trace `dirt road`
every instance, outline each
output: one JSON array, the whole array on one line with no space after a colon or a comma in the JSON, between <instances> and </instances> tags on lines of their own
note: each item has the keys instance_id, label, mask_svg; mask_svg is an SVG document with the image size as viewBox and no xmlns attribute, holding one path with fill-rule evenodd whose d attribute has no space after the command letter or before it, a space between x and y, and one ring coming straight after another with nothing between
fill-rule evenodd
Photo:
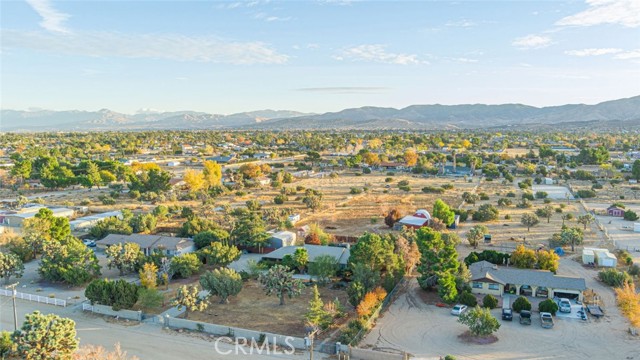
<instances>
[{"instance_id":1,"label":"dirt road","mask_svg":"<svg viewBox=\"0 0 640 360\"><path fill-rule=\"evenodd\" d=\"M584 268L572 259L562 259L560 270L561 275L583 276L586 280L588 288L592 288L603 297L607 316L600 320L591 319L588 323L570 319L557 319L554 329L542 329L536 312L532 326L521 326L518 321L508 322L500 320L502 326L496 334L500 341L487 345L474 345L461 342L457 337L466 330L466 326L457 323L457 318L449 314L449 310L424 304L418 293L420 289L415 279L410 282L406 292L395 301L384 316L360 345L392 352L406 351L413 354L418 358L435 358L449 354L455 355L458 359L497 359L501 360L514 359L640 359L640 338L634 338L627 334L628 322L620 314L616 307L612 290L595 281L596 271ZM492 314L499 319L501 310L495 309Z\"/></svg>"}]
</instances>

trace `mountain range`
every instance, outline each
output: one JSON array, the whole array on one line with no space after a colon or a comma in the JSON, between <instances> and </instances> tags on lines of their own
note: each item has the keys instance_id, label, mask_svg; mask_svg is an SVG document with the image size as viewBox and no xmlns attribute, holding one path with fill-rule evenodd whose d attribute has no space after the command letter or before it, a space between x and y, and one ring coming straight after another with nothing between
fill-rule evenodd
<instances>
[{"instance_id":1,"label":"mountain range","mask_svg":"<svg viewBox=\"0 0 640 360\"><path fill-rule=\"evenodd\" d=\"M35 131L89 131L178 129L193 130L210 129L214 130L227 129L309 130L350 129L370 130L393 129L433 130L442 129L568 129L640 129L640 95L630 98L608 101L593 105L575 104L546 107L537 107L519 104L488 105L482 104L456 105L413 105L400 109L369 106L319 114L312 114L286 110L265 110L225 115L191 111L160 112L146 111L133 114L124 114L105 109L93 112L72 110L66 111L37 110L33 111L0 110L0 131L22 132Z\"/></svg>"}]
</instances>

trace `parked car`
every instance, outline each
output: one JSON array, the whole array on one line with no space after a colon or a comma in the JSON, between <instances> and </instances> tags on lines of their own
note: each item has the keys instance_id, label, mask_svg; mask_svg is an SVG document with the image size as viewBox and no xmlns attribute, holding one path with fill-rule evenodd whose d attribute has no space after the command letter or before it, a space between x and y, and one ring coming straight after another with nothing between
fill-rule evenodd
<instances>
[{"instance_id":1,"label":"parked car","mask_svg":"<svg viewBox=\"0 0 640 360\"><path fill-rule=\"evenodd\" d=\"M82 241L84 245L91 248L96 247L96 244L94 240L89 239L85 239Z\"/></svg>"},{"instance_id":2,"label":"parked car","mask_svg":"<svg viewBox=\"0 0 640 360\"><path fill-rule=\"evenodd\" d=\"M520 324L525 325L531 325L531 312L526 310L521 310L519 317L519 320Z\"/></svg>"},{"instance_id":3,"label":"parked car","mask_svg":"<svg viewBox=\"0 0 640 360\"><path fill-rule=\"evenodd\" d=\"M502 311L502 318L503 320L512 321L513 315L512 309L508 308L503 308Z\"/></svg>"},{"instance_id":4,"label":"parked car","mask_svg":"<svg viewBox=\"0 0 640 360\"><path fill-rule=\"evenodd\" d=\"M565 298L561 298L559 301L559 311L565 313L571 313L571 304L570 300Z\"/></svg>"},{"instance_id":5,"label":"parked car","mask_svg":"<svg viewBox=\"0 0 640 360\"><path fill-rule=\"evenodd\" d=\"M551 314L552 313L545 312L541 312L540 315L541 322L541 326L544 328L553 328L554 324L553 318Z\"/></svg>"},{"instance_id":6,"label":"parked car","mask_svg":"<svg viewBox=\"0 0 640 360\"><path fill-rule=\"evenodd\" d=\"M463 312L467 310L467 306L462 304L458 304L454 306L451 311L451 314L457 316L461 315Z\"/></svg>"}]
</instances>

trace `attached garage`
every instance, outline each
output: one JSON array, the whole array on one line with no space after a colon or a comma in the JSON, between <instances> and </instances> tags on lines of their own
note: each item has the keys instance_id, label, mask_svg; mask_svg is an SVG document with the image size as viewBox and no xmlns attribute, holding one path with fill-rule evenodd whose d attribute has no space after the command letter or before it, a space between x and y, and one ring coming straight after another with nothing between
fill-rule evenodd
<instances>
[{"instance_id":1,"label":"attached garage","mask_svg":"<svg viewBox=\"0 0 640 360\"><path fill-rule=\"evenodd\" d=\"M559 298L576 299L580 299L581 297L581 293L580 291L570 290L554 290L553 292L553 296Z\"/></svg>"}]
</instances>

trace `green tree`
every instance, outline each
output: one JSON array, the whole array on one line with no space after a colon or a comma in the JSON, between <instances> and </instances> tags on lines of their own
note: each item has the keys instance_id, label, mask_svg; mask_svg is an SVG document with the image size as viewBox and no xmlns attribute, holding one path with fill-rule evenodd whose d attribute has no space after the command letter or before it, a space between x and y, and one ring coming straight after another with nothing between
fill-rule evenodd
<instances>
[{"instance_id":1,"label":"green tree","mask_svg":"<svg viewBox=\"0 0 640 360\"><path fill-rule=\"evenodd\" d=\"M133 217L130 222L133 232L140 233L149 233L155 230L157 223L157 218L153 214L149 213L147 214L139 214Z\"/></svg>"},{"instance_id":2,"label":"green tree","mask_svg":"<svg viewBox=\"0 0 640 360\"><path fill-rule=\"evenodd\" d=\"M551 299L547 299L543 301L542 301L538 304L538 308L539 312L547 312L553 314L551 315L555 315L559 308L557 303Z\"/></svg>"},{"instance_id":3,"label":"green tree","mask_svg":"<svg viewBox=\"0 0 640 360\"><path fill-rule=\"evenodd\" d=\"M229 233L223 229L215 228L217 229L206 230L197 234L193 237L194 243L197 249L200 249L209 245L214 242L220 242L226 245L229 239Z\"/></svg>"},{"instance_id":4,"label":"green tree","mask_svg":"<svg viewBox=\"0 0 640 360\"><path fill-rule=\"evenodd\" d=\"M100 266L97 258L94 252L88 248L79 240L73 237L70 237L59 242L49 242L45 244L38 271L44 280L55 282L65 282L71 285L77 286L85 283L100 275Z\"/></svg>"},{"instance_id":5,"label":"green tree","mask_svg":"<svg viewBox=\"0 0 640 360\"><path fill-rule=\"evenodd\" d=\"M303 204L304 204L310 209L313 211L319 209L322 203L321 200L323 199L319 196L315 195L305 195L302 200Z\"/></svg>"},{"instance_id":6,"label":"green tree","mask_svg":"<svg viewBox=\"0 0 640 360\"><path fill-rule=\"evenodd\" d=\"M108 259L108 269L117 268L119 271L121 276L134 271L138 266L144 257L144 255L140 249L140 246L136 243L119 243L109 246L105 251L106 256Z\"/></svg>"},{"instance_id":7,"label":"green tree","mask_svg":"<svg viewBox=\"0 0 640 360\"><path fill-rule=\"evenodd\" d=\"M331 278L336 274L338 267L337 261L334 256L328 255L320 255L314 259L314 262L308 264L308 273L312 276L316 277L318 282L322 285L329 283Z\"/></svg>"},{"instance_id":8,"label":"green tree","mask_svg":"<svg viewBox=\"0 0 640 360\"><path fill-rule=\"evenodd\" d=\"M571 246L572 252L575 251L575 245L581 244L583 240L583 235L582 231L578 228L566 228L561 231L560 237L563 244L570 244Z\"/></svg>"},{"instance_id":9,"label":"green tree","mask_svg":"<svg viewBox=\"0 0 640 360\"><path fill-rule=\"evenodd\" d=\"M634 179L639 180L640 180L640 160L635 160L632 166L632 175Z\"/></svg>"},{"instance_id":10,"label":"green tree","mask_svg":"<svg viewBox=\"0 0 640 360\"><path fill-rule=\"evenodd\" d=\"M170 264L170 273L176 275L181 278L187 278L200 270L202 264L198 257L195 253L188 253L173 257Z\"/></svg>"},{"instance_id":11,"label":"green tree","mask_svg":"<svg viewBox=\"0 0 640 360\"><path fill-rule=\"evenodd\" d=\"M7 331L2 331L0 334L0 356L3 360L13 351L14 345L14 344L11 338L11 332Z\"/></svg>"},{"instance_id":12,"label":"green tree","mask_svg":"<svg viewBox=\"0 0 640 360\"><path fill-rule=\"evenodd\" d=\"M440 219L446 226L450 226L454 222L455 214L449 207L445 202L440 199L437 199L434 204L432 214L433 218Z\"/></svg>"},{"instance_id":13,"label":"green tree","mask_svg":"<svg viewBox=\"0 0 640 360\"><path fill-rule=\"evenodd\" d=\"M303 247L298 247L300 248L297 248L292 257L293 262L294 266L298 269L301 274L307 265L309 258L307 250Z\"/></svg>"},{"instance_id":14,"label":"green tree","mask_svg":"<svg viewBox=\"0 0 640 360\"><path fill-rule=\"evenodd\" d=\"M86 172L85 183L91 190L93 186L97 186L99 188L102 179L100 175L100 171L98 165L91 161L86 162Z\"/></svg>"},{"instance_id":15,"label":"green tree","mask_svg":"<svg viewBox=\"0 0 640 360\"><path fill-rule=\"evenodd\" d=\"M488 229L486 226L482 225L477 225L473 227L472 227L467 234L467 240L471 246L472 246L475 250L480 242L480 241L484 239L484 235L488 233Z\"/></svg>"},{"instance_id":16,"label":"green tree","mask_svg":"<svg viewBox=\"0 0 640 360\"><path fill-rule=\"evenodd\" d=\"M438 294L443 301L447 303L451 303L455 302L458 296L458 292L456 286L456 279L454 275L447 272L438 274Z\"/></svg>"},{"instance_id":17,"label":"green tree","mask_svg":"<svg viewBox=\"0 0 640 360\"><path fill-rule=\"evenodd\" d=\"M159 292L156 288L140 288L138 292L138 300L136 304L137 307L147 310L151 310L160 308L164 302L164 298L163 294Z\"/></svg>"},{"instance_id":18,"label":"green tree","mask_svg":"<svg viewBox=\"0 0 640 360\"><path fill-rule=\"evenodd\" d=\"M428 289L436 285L438 277L445 273L455 274L458 270L459 264L457 260L458 255L453 244L446 244L441 238L441 234L429 228L423 227L416 232L416 240L421 255L420 264L418 267L419 276L418 281L423 289Z\"/></svg>"},{"instance_id":19,"label":"green tree","mask_svg":"<svg viewBox=\"0 0 640 360\"><path fill-rule=\"evenodd\" d=\"M332 321L332 317L330 313L324 309L324 304L320 296L317 286L314 286L312 292L312 299L310 300L307 313L305 315L305 319L307 323L313 327L316 327L324 330L328 328Z\"/></svg>"},{"instance_id":20,"label":"green tree","mask_svg":"<svg viewBox=\"0 0 640 360\"><path fill-rule=\"evenodd\" d=\"M255 214L248 214L240 218L233 231L231 236L236 243L236 244L250 246L256 246L263 247L269 239L269 236L266 232L265 223L259 215Z\"/></svg>"},{"instance_id":21,"label":"green tree","mask_svg":"<svg viewBox=\"0 0 640 360\"><path fill-rule=\"evenodd\" d=\"M211 242L210 245L199 250L198 253L200 257L205 259L207 264L217 266L226 266L235 261L239 259L242 253L236 246L228 245L218 242Z\"/></svg>"},{"instance_id":22,"label":"green tree","mask_svg":"<svg viewBox=\"0 0 640 360\"><path fill-rule=\"evenodd\" d=\"M21 328L12 335L12 340L15 344L17 348L17 353L20 358L27 360L71 360L74 352L77 350L79 343L76 332L74 321L54 314L43 314L37 311L27 314Z\"/></svg>"},{"instance_id":23,"label":"green tree","mask_svg":"<svg viewBox=\"0 0 640 360\"><path fill-rule=\"evenodd\" d=\"M559 256L552 250L538 250L536 253L537 263L537 267L542 270L548 270L555 273L559 266Z\"/></svg>"},{"instance_id":24,"label":"green tree","mask_svg":"<svg viewBox=\"0 0 640 360\"><path fill-rule=\"evenodd\" d=\"M583 225L585 227L582 229L586 230L587 226L595 221L595 219L593 215L589 214L584 214L586 215L580 215L577 220L578 223ZM640 160L636 160L636 161L640 161Z\"/></svg>"},{"instance_id":25,"label":"green tree","mask_svg":"<svg viewBox=\"0 0 640 360\"><path fill-rule=\"evenodd\" d=\"M171 304L172 306L176 306L179 311L183 308L185 309L185 319L188 319L188 313L195 311L204 311L208 306L207 300L199 295L200 291L199 287L196 285L184 285L179 288L178 289L176 297Z\"/></svg>"},{"instance_id":26,"label":"green tree","mask_svg":"<svg viewBox=\"0 0 640 360\"><path fill-rule=\"evenodd\" d=\"M490 204L484 204L479 207L477 211L473 213L472 218L473 220L478 221L485 222L490 221L497 220L499 215L499 210L494 206Z\"/></svg>"},{"instance_id":27,"label":"green tree","mask_svg":"<svg viewBox=\"0 0 640 360\"><path fill-rule=\"evenodd\" d=\"M536 225L540 223L539 219L537 215L532 213L526 213L522 215L521 220L522 225L526 226L527 227L527 231L529 232L531 227Z\"/></svg>"},{"instance_id":28,"label":"green tree","mask_svg":"<svg viewBox=\"0 0 640 360\"><path fill-rule=\"evenodd\" d=\"M633 221L638 220L639 217L638 216L635 212L629 209L624 212L623 218L624 220Z\"/></svg>"},{"instance_id":29,"label":"green tree","mask_svg":"<svg viewBox=\"0 0 640 360\"><path fill-rule=\"evenodd\" d=\"M96 303L112 307L116 311L123 309L130 309L137 303L139 296L139 291L141 287L135 284L127 282L126 280L121 279L114 281L107 279L96 279L87 285L85 292L85 297L90 300L92 304Z\"/></svg>"},{"instance_id":30,"label":"green tree","mask_svg":"<svg viewBox=\"0 0 640 360\"><path fill-rule=\"evenodd\" d=\"M263 286L265 291L268 296L274 294L280 299L280 305L285 305L285 296L292 298L301 294L304 286L300 280L293 278L293 272L288 270L289 269L281 265L275 265L269 269L266 273L260 273L258 280Z\"/></svg>"},{"instance_id":31,"label":"green tree","mask_svg":"<svg viewBox=\"0 0 640 360\"><path fill-rule=\"evenodd\" d=\"M498 300L492 295L490 294L488 294L484 296L483 301L483 307L490 309L496 308L498 304Z\"/></svg>"},{"instance_id":32,"label":"green tree","mask_svg":"<svg viewBox=\"0 0 640 360\"><path fill-rule=\"evenodd\" d=\"M355 264L363 264L373 269L382 270L396 269L400 259L394 252L394 244L390 237L371 233L366 233L358 239L356 244L351 247L350 252L350 256L348 262L351 267Z\"/></svg>"},{"instance_id":33,"label":"green tree","mask_svg":"<svg viewBox=\"0 0 640 360\"><path fill-rule=\"evenodd\" d=\"M8 253L0 252L0 277L4 278L6 284L12 276L19 278L23 276L24 270L24 265L20 257L12 253Z\"/></svg>"},{"instance_id":34,"label":"green tree","mask_svg":"<svg viewBox=\"0 0 640 360\"><path fill-rule=\"evenodd\" d=\"M195 216L193 216L188 218L186 222L184 222L179 233L180 236L187 237L193 237L201 233L208 231L214 231L219 230L219 226L215 221ZM207 246L211 241L203 244L203 246ZM222 235L222 233L219 234Z\"/></svg>"},{"instance_id":35,"label":"green tree","mask_svg":"<svg viewBox=\"0 0 640 360\"><path fill-rule=\"evenodd\" d=\"M545 218L546 218L548 223L550 222L550 218L554 215L554 210L551 206L547 205L542 208L537 209L535 213L538 217Z\"/></svg>"},{"instance_id":36,"label":"green tree","mask_svg":"<svg viewBox=\"0 0 640 360\"><path fill-rule=\"evenodd\" d=\"M512 307L514 311L519 313L523 310L525 310L530 311L532 307L531 303L529 301L526 297L522 296L520 296L513 302Z\"/></svg>"},{"instance_id":37,"label":"green tree","mask_svg":"<svg viewBox=\"0 0 640 360\"><path fill-rule=\"evenodd\" d=\"M489 336L500 328L500 322L493 316L488 308L486 308L477 306L472 309L463 313L459 317L458 322L468 326L470 333L474 336Z\"/></svg>"},{"instance_id":38,"label":"green tree","mask_svg":"<svg viewBox=\"0 0 640 360\"><path fill-rule=\"evenodd\" d=\"M204 290L208 290L211 296L219 296L221 305L229 302L228 299L231 296L236 296L242 289L243 282L241 277L235 270L227 268L221 268L205 272L200 278L200 284Z\"/></svg>"}]
</instances>

